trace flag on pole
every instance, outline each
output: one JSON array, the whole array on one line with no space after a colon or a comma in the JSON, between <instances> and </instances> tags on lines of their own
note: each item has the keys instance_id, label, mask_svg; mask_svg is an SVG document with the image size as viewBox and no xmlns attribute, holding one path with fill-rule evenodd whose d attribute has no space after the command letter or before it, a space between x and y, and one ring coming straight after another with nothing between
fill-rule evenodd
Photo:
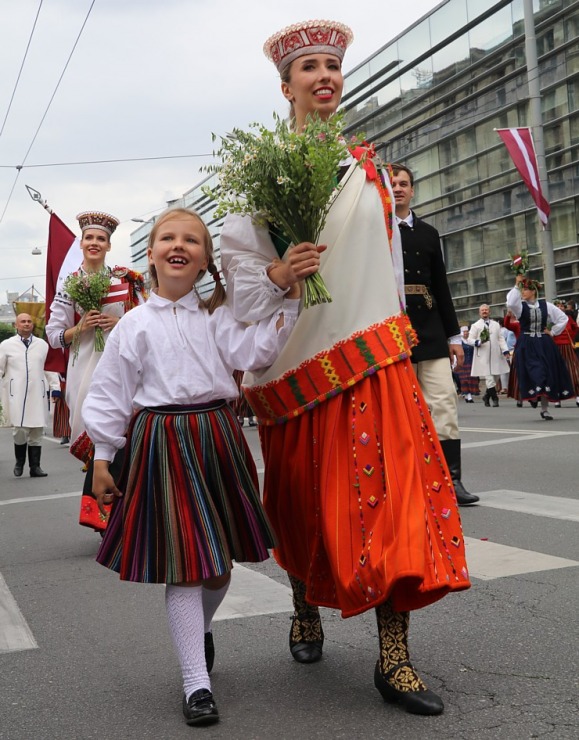
<instances>
[{"instance_id":1,"label":"flag on pole","mask_svg":"<svg viewBox=\"0 0 579 740\"><path fill-rule=\"evenodd\" d=\"M46 302L46 322L48 323L50 316L50 308L58 288L69 273L78 270L83 258L79 240L74 233L52 212L50 216L47 253L46 282L45 298ZM66 373L66 358L63 350L50 348L45 365L45 370Z\"/></svg>"},{"instance_id":2,"label":"flag on pole","mask_svg":"<svg viewBox=\"0 0 579 740\"><path fill-rule=\"evenodd\" d=\"M536 155L530 127L520 128L495 129L506 146L511 158L530 192L537 208L539 217L543 225L547 224L550 211L550 207L541 190Z\"/></svg>"}]
</instances>

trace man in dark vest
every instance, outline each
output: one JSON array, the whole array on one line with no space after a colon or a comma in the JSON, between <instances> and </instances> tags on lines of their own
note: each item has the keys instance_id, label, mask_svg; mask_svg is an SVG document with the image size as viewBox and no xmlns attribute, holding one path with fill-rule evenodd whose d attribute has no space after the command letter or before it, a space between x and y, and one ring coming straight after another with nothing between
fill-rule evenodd
<instances>
[{"instance_id":1,"label":"man in dark vest","mask_svg":"<svg viewBox=\"0 0 579 740\"><path fill-rule=\"evenodd\" d=\"M413 350L412 359L417 377L432 416L454 484L458 504L463 506L477 503L479 497L466 491L461 480L461 444L458 425L457 394L452 378L452 363L461 366L464 356L458 322L448 284L438 231L415 215L409 206L414 194L412 172L404 165L392 164L396 216L402 239L405 290L408 314L420 342Z\"/></svg>"}]
</instances>

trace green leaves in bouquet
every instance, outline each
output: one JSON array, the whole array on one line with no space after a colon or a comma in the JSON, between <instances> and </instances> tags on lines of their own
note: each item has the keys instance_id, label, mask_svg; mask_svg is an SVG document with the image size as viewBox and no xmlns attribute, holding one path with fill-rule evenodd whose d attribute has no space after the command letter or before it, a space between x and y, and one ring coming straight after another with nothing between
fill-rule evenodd
<instances>
[{"instance_id":1,"label":"green leaves in bouquet","mask_svg":"<svg viewBox=\"0 0 579 740\"><path fill-rule=\"evenodd\" d=\"M348 145L342 136L343 126L343 114L339 112L325 121L316 116L308 116L305 127L299 132L292 130L288 122L275 115L275 128L272 132L259 124L251 124L252 131L235 130L230 134L220 139L221 146L215 154L221 159L222 164L208 167L206 171L218 173L219 184L215 189L207 188L205 192L217 201L216 218L229 213L248 215L258 224L272 229L287 239L277 239L275 244L283 257L281 243L295 244L306 242L317 244L333 200L339 189L337 175L340 164L348 155ZM316 303L331 299L325 288L311 297L306 290L306 308L312 298ZM319 287L324 283L319 275L313 281Z\"/></svg>"}]
</instances>

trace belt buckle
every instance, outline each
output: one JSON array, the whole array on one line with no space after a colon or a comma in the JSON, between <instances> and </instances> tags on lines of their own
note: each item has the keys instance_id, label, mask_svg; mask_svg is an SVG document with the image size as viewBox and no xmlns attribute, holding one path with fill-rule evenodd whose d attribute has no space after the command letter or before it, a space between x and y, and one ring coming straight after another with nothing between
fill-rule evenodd
<instances>
[{"instance_id":1,"label":"belt buckle","mask_svg":"<svg viewBox=\"0 0 579 740\"><path fill-rule=\"evenodd\" d=\"M426 305L429 310L433 308L433 302L431 294L429 292L427 287L425 285L424 296Z\"/></svg>"}]
</instances>

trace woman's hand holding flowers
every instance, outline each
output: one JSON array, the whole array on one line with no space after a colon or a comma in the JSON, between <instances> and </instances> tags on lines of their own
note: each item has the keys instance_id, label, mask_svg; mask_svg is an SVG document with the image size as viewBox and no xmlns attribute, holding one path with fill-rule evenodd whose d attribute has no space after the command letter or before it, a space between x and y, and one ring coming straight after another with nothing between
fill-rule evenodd
<instances>
[{"instance_id":1,"label":"woman's hand holding flowers","mask_svg":"<svg viewBox=\"0 0 579 740\"><path fill-rule=\"evenodd\" d=\"M300 281L311 275L315 274L319 269L320 263L320 255L327 247L323 245L316 245L310 242L302 242L288 249L283 260L279 259L274 260L267 270L268 276L273 283L282 289L292 288ZM287 297L294 297L292 294ZM299 293L295 297L299 297Z\"/></svg>"}]
</instances>

